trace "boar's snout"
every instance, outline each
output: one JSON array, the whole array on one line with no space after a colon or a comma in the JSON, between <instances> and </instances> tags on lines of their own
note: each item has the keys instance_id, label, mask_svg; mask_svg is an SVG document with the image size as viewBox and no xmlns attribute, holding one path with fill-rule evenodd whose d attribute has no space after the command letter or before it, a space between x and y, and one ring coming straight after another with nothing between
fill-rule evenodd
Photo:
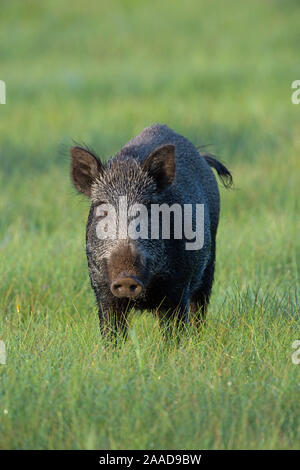
<instances>
[{"instance_id":1,"label":"boar's snout","mask_svg":"<svg viewBox=\"0 0 300 470\"><path fill-rule=\"evenodd\" d=\"M119 298L134 298L138 297L141 293L143 289L142 282L137 279L133 277L119 277L118 279L111 283L110 289L113 295Z\"/></svg>"}]
</instances>

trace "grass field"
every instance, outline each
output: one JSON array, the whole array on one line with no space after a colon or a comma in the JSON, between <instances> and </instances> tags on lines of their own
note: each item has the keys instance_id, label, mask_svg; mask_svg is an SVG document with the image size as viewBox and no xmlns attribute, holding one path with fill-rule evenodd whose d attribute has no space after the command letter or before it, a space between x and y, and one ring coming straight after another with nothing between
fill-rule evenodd
<instances>
[{"instance_id":1,"label":"grass field","mask_svg":"<svg viewBox=\"0 0 300 470\"><path fill-rule=\"evenodd\" d=\"M244 2L234 1L100 1L5 1L1 2L0 29L0 79L7 83L6 105L0 105L0 336L7 348L7 365L0 365L0 448L19 449L280 449L300 447L300 366L292 363L292 342L300 338L298 266L300 249L299 198L300 107L291 103L291 82L300 78L299 47L299 6L297 1ZM166 123L196 144L211 144L209 149L223 160L234 173L235 190L221 190L222 208L218 235L216 275L206 328L198 334L190 327L180 343L164 341L155 319L146 314L134 316L128 341L115 350L100 340L95 300L89 284L84 242L88 203L76 195L69 182L68 160L61 150L69 148L73 139L89 143L105 160L144 127L155 122Z\"/></svg>"}]
</instances>

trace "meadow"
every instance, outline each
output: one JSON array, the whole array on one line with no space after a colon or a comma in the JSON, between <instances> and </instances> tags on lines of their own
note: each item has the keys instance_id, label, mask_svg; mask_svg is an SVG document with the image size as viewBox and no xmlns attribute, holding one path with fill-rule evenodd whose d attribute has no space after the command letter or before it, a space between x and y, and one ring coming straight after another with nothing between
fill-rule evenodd
<instances>
[{"instance_id":1,"label":"meadow","mask_svg":"<svg viewBox=\"0 0 300 470\"><path fill-rule=\"evenodd\" d=\"M300 105L291 104L291 83L300 77L299 50L299 6L297 1L243 2L229 0L225 2L188 0L184 2L123 0L83 2L2 0L0 20L0 79L6 81L6 104L0 106L0 337L7 347L7 364L0 366L0 449L296 449L300 441L300 365L292 363L292 343L299 338L299 199ZM70 184L68 150L74 140L88 143L105 160L142 129L155 122L166 123L197 145L209 144L208 149L224 161L234 175L234 189L221 191L221 216L218 234L216 274L206 327L198 332L189 327L179 342L165 340L154 317L137 312L133 315L128 340L113 349L100 337L96 304L89 282L85 250L85 228L89 203L75 193Z\"/></svg>"}]
</instances>

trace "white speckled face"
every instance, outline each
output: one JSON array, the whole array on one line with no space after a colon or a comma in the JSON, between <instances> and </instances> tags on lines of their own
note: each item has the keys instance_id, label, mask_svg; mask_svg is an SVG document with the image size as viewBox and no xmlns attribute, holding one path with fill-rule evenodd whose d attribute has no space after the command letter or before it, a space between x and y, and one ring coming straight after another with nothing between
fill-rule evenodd
<instances>
[{"instance_id":1,"label":"white speckled face","mask_svg":"<svg viewBox=\"0 0 300 470\"><path fill-rule=\"evenodd\" d=\"M89 250L92 255L110 262L112 254L123 250L125 243L139 253L140 263L145 266L153 272L161 268L164 263L165 240L175 239L179 240L185 237L185 250L198 250L202 248L204 240L204 206L187 204L157 204L160 198L153 180L135 159L116 159L111 160L94 182L91 189L92 209L92 231L88 237ZM171 213L173 222L171 231Z\"/></svg>"},{"instance_id":2,"label":"white speckled face","mask_svg":"<svg viewBox=\"0 0 300 470\"><path fill-rule=\"evenodd\" d=\"M126 244L139 254L141 264L148 269L153 272L159 269L163 262L164 240L151 240L151 236L143 238L133 239L130 229L137 213L132 215L131 209L137 205L142 205L146 208L150 207L152 202L156 202L157 197L156 186L154 182L136 160L132 159L112 159L92 185L91 192L92 208L90 225L87 236L87 246L89 254L99 262L104 259L108 263L113 254L123 249ZM152 211L147 212L147 219ZM102 235L106 231L107 237ZM150 219L148 226L150 232ZM101 229L101 237L99 232Z\"/></svg>"}]
</instances>

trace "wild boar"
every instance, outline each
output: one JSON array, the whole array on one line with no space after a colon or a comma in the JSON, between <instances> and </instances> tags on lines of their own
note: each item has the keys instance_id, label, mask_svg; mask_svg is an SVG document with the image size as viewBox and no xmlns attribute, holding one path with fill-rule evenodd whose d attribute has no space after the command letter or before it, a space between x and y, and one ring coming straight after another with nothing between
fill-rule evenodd
<instances>
[{"instance_id":1,"label":"wild boar","mask_svg":"<svg viewBox=\"0 0 300 470\"><path fill-rule=\"evenodd\" d=\"M129 142L105 164L89 149L77 146L71 148L71 178L76 189L90 198L91 205L86 230L86 250L91 284L94 290L99 308L99 318L102 331L107 332L112 330L126 332L128 311L132 309L155 311L160 318L169 319L173 317L185 323L192 314L198 322L205 318L214 277L216 246L216 236L219 218L220 200L217 182L211 167L215 169L226 186L232 185L232 174L218 161L209 154L200 154L191 142L165 125L156 124L146 128ZM189 214L189 227L184 226L188 218L183 209ZM197 227L198 215L202 222L201 227ZM156 208L156 220L151 211ZM163 207L168 220L163 219Z\"/></svg>"}]
</instances>

